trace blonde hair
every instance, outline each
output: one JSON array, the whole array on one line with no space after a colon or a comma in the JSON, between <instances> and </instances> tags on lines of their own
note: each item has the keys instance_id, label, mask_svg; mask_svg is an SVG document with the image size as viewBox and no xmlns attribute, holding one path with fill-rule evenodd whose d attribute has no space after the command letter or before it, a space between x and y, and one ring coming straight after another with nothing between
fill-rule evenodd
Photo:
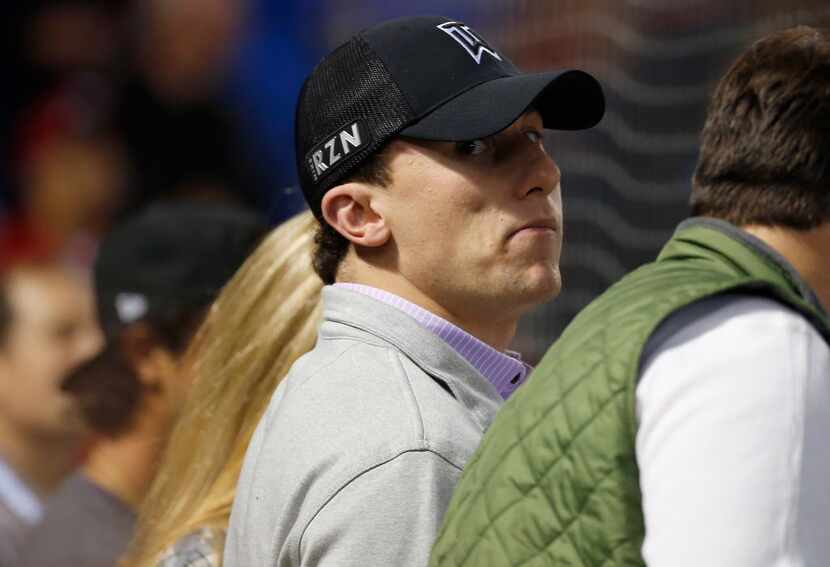
<instances>
[{"instance_id":1,"label":"blonde hair","mask_svg":"<svg viewBox=\"0 0 830 567\"><path fill-rule=\"evenodd\" d=\"M317 223L307 211L294 217L271 232L226 286L214 304L185 356L192 363L195 379L189 399L173 432L156 477L140 511L135 538L122 564L129 567L155 566L161 552L189 533L204 527L226 529L244 455L255 428L278 384L298 358L313 347L320 315L319 299L322 283L311 266L313 239Z\"/></svg>"}]
</instances>

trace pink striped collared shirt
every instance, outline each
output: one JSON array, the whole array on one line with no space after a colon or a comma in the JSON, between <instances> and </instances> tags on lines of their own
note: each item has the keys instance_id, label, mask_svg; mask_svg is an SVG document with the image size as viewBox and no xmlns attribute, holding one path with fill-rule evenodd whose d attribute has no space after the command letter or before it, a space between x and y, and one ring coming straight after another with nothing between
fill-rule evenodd
<instances>
[{"instance_id":1,"label":"pink striped collared shirt","mask_svg":"<svg viewBox=\"0 0 830 567\"><path fill-rule=\"evenodd\" d=\"M423 308L396 295L374 287L351 283L335 283L336 287L355 291L397 308L413 318L422 326L432 332L443 340L489 381L506 400L517 387L523 383L531 368L522 361L519 354L512 351L500 352L453 324Z\"/></svg>"}]
</instances>

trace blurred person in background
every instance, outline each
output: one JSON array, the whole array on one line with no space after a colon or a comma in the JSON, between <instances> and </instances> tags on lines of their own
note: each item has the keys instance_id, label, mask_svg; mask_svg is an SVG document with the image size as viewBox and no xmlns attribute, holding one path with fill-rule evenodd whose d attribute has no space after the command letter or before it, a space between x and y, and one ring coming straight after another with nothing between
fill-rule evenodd
<instances>
[{"instance_id":1,"label":"blurred person in background","mask_svg":"<svg viewBox=\"0 0 830 567\"><path fill-rule=\"evenodd\" d=\"M123 27L125 8L129 0L28 0L24 2L6 2L3 7L3 16L0 20L0 59L8 87L0 91L0 137L0 202L6 201L10 208L9 215L18 215L15 205L23 191L17 178L19 154L14 133L20 129L30 113L31 107L65 85L79 79L112 83L122 70L123 57L127 43Z\"/></svg>"},{"instance_id":2,"label":"blurred person in background","mask_svg":"<svg viewBox=\"0 0 830 567\"><path fill-rule=\"evenodd\" d=\"M94 81L79 81L65 85L33 106L22 123L17 150L19 181L15 216L0 228L0 265L28 255L59 256L87 268L91 263L97 242L108 229L126 200L130 167L122 145L110 122L108 107L112 106L112 93L108 86Z\"/></svg>"},{"instance_id":3,"label":"blurred person in background","mask_svg":"<svg viewBox=\"0 0 830 567\"><path fill-rule=\"evenodd\" d=\"M75 401L60 389L60 383L71 369L95 354L100 347L101 337L96 324L91 289L82 276L58 264L42 261L28 261L9 266L0 273L0 566L17 566L17 554L27 531L41 518L44 501L80 462L83 443L88 433Z\"/></svg>"},{"instance_id":4,"label":"blurred person in background","mask_svg":"<svg viewBox=\"0 0 830 567\"><path fill-rule=\"evenodd\" d=\"M124 551L132 535L136 511L148 489L172 425L187 396L191 376L184 354L191 338L216 296L264 235L266 227L251 213L210 205L185 203L152 207L116 228L103 242L95 262L94 277L98 318L107 340L104 350L65 379L62 386L77 402L94 435L81 471L68 479L48 501L42 522L28 535L17 565L26 567L62 565L112 566Z\"/></svg>"},{"instance_id":5,"label":"blurred person in background","mask_svg":"<svg viewBox=\"0 0 830 567\"><path fill-rule=\"evenodd\" d=\"M314 233L318 225L312 214L308 211L291 219L271 232L220 294L187 354L195 380L181 417L177 422L158 472L139 515L135 538L122 565L126 567L220 567L231 506L246 449L255 428L276 387L294 362L313 347L320 315L319 300L322 283L312 267L311 260Z\"/></svg>"},{"instance_id":6,"label":"blurred person in background","mask_svg":"<svg viewBox=\"0 0 830 567\"><path fill-rule=\"evenodd\" d=\"M655 261L629 274L583 311L548 352L524 388L511 399L494 422L455 493L429 564L435 567L542 565L714 567L818 566L830 564L830 489L830 444L830 318L830 32L800 27L773 33L746 49L718 83L708 110L691 197L693 218L683 221Z\"/></svg>"},{"instance_id":7,"label":"blurred person in background","mask_svg":"<svg viewBox=\"0 0 830 567\"><path fill-rule=\"evenodd\" d=\"M120 91L117 121L130 155L135 162L135 185L141 188L129 205L134 210L153 200L182 197L233 201L244 206L265 210L267 197L258 170L262 165L249 157L234 114L225 100L224 90L244 32L248 6L247 0L150 0L132 3L132 35L130 71Z\"/></svg>"},{"instance_id":8,"label":"blurred person in background","mask_svg":"<svg viewBox=\"0 0 830 567\"><path fill-rule=\"evenodd\" d=\"M315 268L327 286L323 291L323 320L314 350L298 361L280 384L251 441L235 495L224 558L229 566L280 565L423 565L455 482L502 401L522 383L528 368L515 353L505 352L521 315L557 295L560 289L561 209L560 172L543 146L543 129L575 130L593 127L605 112L602 88L592 76L577 70L527 75L465 24L441 17L409 17L385 22L359 33L325 57L306 80L297 103L295 143L302 189L321 226L314 255Z\"/></svg>"},{"instance_id":9,"label":"blurred person in background","mask_svg":"<svg viewBox=\"0 0 830 567\"><path fill-rule=\"evenodd\" d=\"M4 8L4 17L1 24L7 49L3 56L10 58L9 69L14 80L14 89L1 95L13 108L18 109L80 74L95 73L111 75L118 70L125 48L123 22L124 10L130 0L29 0L25 2L8 3Z\"/></svg>"},{"instance_id":10,"label":"blurred person in background","mask_svg":"<svg viewBox=\"0 0 830 567\"><path fill-rule=\"evenodd\" d=\"M0 148L0 209L7 209L1 220L5 252L61 241L61 230L88 207L98 208L82 198L65 204L62 194L47 198L53 211L65 211L54 223L33 223L30 199L32 175L46 169L54 171L57 159L42 163L57 150L49 146L34 160L29 160L29 145L19 144L16 132L26 131L47 100L79 83L96 83L111 91L111 100L102 106L113 107L114 117L109 161L124 161L130 192L117 197L116 212L134 212L159 199L182 198L229 201L269 213L271 219L284 219L302 209L300 191L271 192L266 166L280 160L264 154L258 128L242 131L242 114L249 124L263 122L262 115L251 109L237 75L250 74L250 60L239 57L240 44L251 36L248 0L37 0L12 3L4 11L2 41L9 43L0 57L9 58L13 87L0 92ZM82 155L59 156L63 164L75 163L69 173L75 185L82 171L101 172L101 151L95 150L97 163L91 163ZM83 234L73 237L69 247L94 249L94 242ZM296 86L277 84L279 90L295 94ZM277 175L282 187L292 182ZM262 59L262 52L246 55ZM20 162L27 163L26 171L21 171Z\"/></svg>"}]
</instances>

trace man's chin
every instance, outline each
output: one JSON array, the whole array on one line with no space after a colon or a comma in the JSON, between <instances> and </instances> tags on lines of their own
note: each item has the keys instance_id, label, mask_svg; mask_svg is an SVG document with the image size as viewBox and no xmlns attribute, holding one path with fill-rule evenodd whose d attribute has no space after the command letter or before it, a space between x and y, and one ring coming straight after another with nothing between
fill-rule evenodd
<instances>
[{"instance_id":1,"label":"man's chin","mask_svg":"<svg viewBox=\"0 0 830 567\"><path fill-rule=\"evenodd\" d=\"M560 293L562 285L560 273L558 269L553 269L548 266L535 266L527 271L519 283L520 296L515 299L528 307L529 309L552 300L556 298Z\"/></svg>"}]
</instances>

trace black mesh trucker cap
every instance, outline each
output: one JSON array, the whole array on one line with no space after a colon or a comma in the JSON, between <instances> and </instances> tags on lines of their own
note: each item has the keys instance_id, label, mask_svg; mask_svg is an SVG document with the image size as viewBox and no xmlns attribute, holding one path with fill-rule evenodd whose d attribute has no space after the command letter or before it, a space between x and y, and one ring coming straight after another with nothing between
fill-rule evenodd
<instances>
[{"instance_id":1,"label":"black mesh trucker cap","mask_svg":"<svg viewBox=\"0 0 830 567\"><path fill-rule=\"evenodd\" d=\"M571 70L524 74L469 26L446 17L425 16L403 18L385 22L357 34L322 60L306 80L300 93L295 115L295 143L300 183L311 209L319 219L322 196L391 138L397 135L426 140L465 141L493 135L509 126L532 104L541 114L546 128L566 130L586 129L596 125L604 114L605 103L601 85L591 76L583 71Z\"/></svg>"},{"instance_id":2,"label":"black mesh trucker cap","mask_svg":"<svg viewBox=\"0 0 830 567\"><path fill-rule=\"evenodd\" d=\"M94 282L99 321L106 335L111 338L121 328L144 318L158 310L188 309L208 306L253 250L268 230L267 225L253 213L226 205L188 202L154 205L118 226L106 237L99 249L94 266Z\"/></svg>"}]
</instances>

